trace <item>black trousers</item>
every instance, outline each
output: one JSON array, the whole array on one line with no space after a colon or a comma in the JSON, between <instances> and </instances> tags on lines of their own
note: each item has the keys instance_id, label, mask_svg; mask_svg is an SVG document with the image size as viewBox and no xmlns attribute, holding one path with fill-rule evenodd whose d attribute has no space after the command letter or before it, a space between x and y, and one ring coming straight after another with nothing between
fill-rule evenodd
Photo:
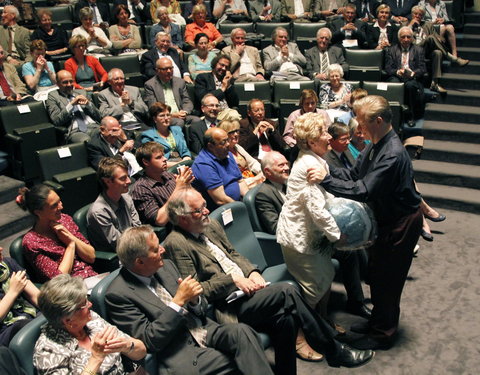
<instances>
[{"instance_id":1,"label":"black trousers","mask_svg":"<svg viewBox=\"0 0 480 375\"><path fill-rule=\"evenodd\" d=\"M393 224L379 228L379 234L377 240L373 246L369 248L369 273L371 296L373 307L371 319L369 323L374 335L390 337L397 331L400 312L400 302L403 289L413 257L413 251L421 232L422 226L422 214L420 208L418 211L405 217Z\"/></svg>"},{"instance_id":2,"label":"black trousers","mask_svg":"<svg viewBox=\"0 0 480 375\"><path fill-rule=\"evenodd\" d=\"M392 82L404 82L405 88L404 99L410 108L413 120L417 120L424 117L425 105L424 91L424 87L422 83L415 79L412 79L405 81L400 80L398 77L394 76L387 79L387 81Z\"/></svg>"}]
</instances>

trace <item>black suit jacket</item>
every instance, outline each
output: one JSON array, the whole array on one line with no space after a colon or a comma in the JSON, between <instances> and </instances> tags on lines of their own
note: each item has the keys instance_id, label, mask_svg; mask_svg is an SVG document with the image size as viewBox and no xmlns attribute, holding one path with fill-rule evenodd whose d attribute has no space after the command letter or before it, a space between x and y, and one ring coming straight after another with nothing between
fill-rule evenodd
<instances>
[{"instance_id":1,"label":"black suit jacket","mask_svg":"<svg viewBox=\"0 0 480 375\"><path fill-rule=\"evenodd\" d=\"M409 51L409 67L415 74L414 78L421 81L426 73L426 69L424 52L422 47L415 45L411 45ZM389 77L396 76L396 72L401 68L402 50L399 44L397 44L389 48L386 54L385 69Z\"/></svg>"},{"instance_id":2,"label":"black suit jacket","mask_svg":"<svg viewBox=\"0 0 480 375\"><path fill-rule=\"evenodd\" d=\"M275 235L278 223L278 219L284 203L283 197L281 195L272 183L267 179L260 187L256 195L255 202L257 214L265 232Z\"/></svg>"},{"instance_id":3,"label":"black suit jacket","mask_svg":"<svg viewBox=\"0 0 480 375\"><path fill-rule=\"evenodd\" d=\"M143 54L141 58L141 66L142 74L146 76L149 79L156 75L155 64L159 57L157 48L153 47L148 51ZM178 53L175 48L170 47L166 54L170 56L175 64L179 68L182 78L185 72L187 71L183 62L180 58Z\"/></svg>"},{"instance_id":4,"label":"black suit jacket","mask_svg":"<svg viewBox=\"0 0 480 375\"><path fill-rule=\"evenodd\" d=\"M210 93L214 95L219 101L226 99L227 103L230 108L238 107L239 99L233 84L228 88L225 92L219 89L216 89L214 80L213 73L202 73L196 76L195 83L195 97L196 109L200 110L201 106L201 100L206 94Z\"/></svg>"},{"instance_id":5,"label":"black suit jacket","mask_svg":"<svg viewBox=\"0 0 480 375\"><path fill-rule=\"evenodd\" d=\"M403 0L401 9L397 6L398 2L397 0L385 0L382 2L390 7L392 16L398 16L407 17L407 18L411 15L411 11L412 7L418 4L420 0Z\"/></svg>"},{"instance_id":6,"label":"black suit jacket","mask_svg":"<svg viewBox=\"0 0 480 375\"><path fill-rule=\"evenodd\" d=\"M204 144L203 140L204 134L208 129L205 120L201 120L192 124L189 128L188 135L188 149L192 152L198 155L202 148L203 148Z\"/></svg>"},{"instance_id":7,"label":"black suit jacket","mask_svg":"<svg viewBox=\"0 0 480 375\"><path fill-rule=\"evenodd\" d=\"M98 169L98 165L100 161L103 157L112 157L116 156L112 152L108 143L102 138L99 130L96 130L91 136L90 140L87 143L88 159L91 166L96 170ZM122 146L118 140L117 148L120 148Z\"/></svg>"},{"instance_id":8,"label":"black suit jacket","mask_svg":"<svg viewBox=\"0 0 480 375\"><path fill-rule=\"evenodd\" d=\"M332 33L332 37L331 44L341 44L345 38L345 33L341 29L347 22L342 18L338 18L333 20L329 27ZM367 24L359 19L354 19L354 26L358 29L352 32L352 39L357 39L359 48L366 48L367 46L366 32L367 28Z\"/></svg>"},{"instance_id":9,"label":"black suit jacket","mask_svg":"<svg viewBox=\"0 0 480 375\"><path fill-rule=\"evenodd\" d=\"M150 11L150 6L146 4L145 0L140 0L141 4L143 4L143 9L140 9L134 6L133 9L133 13L134 19L137 24L140 23L145 23L149 20L151 20ZM120 4L124 5L128 7L127 1L128 2L130 0L114 0L114 4L113 9L115 9L117 5L121 5Z\"/></svg>"},{"instance_id":10,"label":"black suit jacket","mask_svg":"<svg viewBox=\"0 0 480 375\"><path fill-rule=\"evenodd\" d=\"M97 0L96 4L98 8L103 21L109 23L114 23L112 22L117 20L112 20L111 17L109 5L105 2ZM73 18L76 23L81 23L80 19L79 18L79 12L82 8L87 7L89 7L89 4L87 0L79 0L76 4L74 10Z\"/></svg>"},{"instance_id":11,"label":"black suit jacket","mask_svg":"<svg viewBox=\"0 0 480 375\"><path fill-rule=\"evenodd\" d=\"M378 0L367 0L369 11L370 14L374 16L375 19L376 17L376 11L377 7L381 4ZM366 16L362 11L362 5L363 1L361 0L356 0L351 2L356 5L356 14L358 19L361 19Z\"/></svg>"},{"instance_id":12,"label":"black suit jacket","mask_svg":"<svg viewBox=\"0 0 480 375\"><path fill-rule=\"evenodd\" d=\"M377 27L373 27L373 25L368 25L367 30L367 43L369 49L374 49L378 46L378 42L380 34L380 29ZM387 36L391 46L392 46L398 43L398 32L399 28L391 22L391 26L387 26Z\"/></svg>"},{"instance_id":13,"label":"black suit jacket","mask_svg":"<svg viewBox=\"0 0 480 375\"><path fill-rule=\"evenodd\" d=\"M336 168L346 168L342 161L336 153L332 150L329 150L323 157L327 162L329 166L332 166ZM347 158L347 159L352 167L354 166L356 161L350 151L347 149L344 153Z\"/></svg>"},{"instance_id":14,"label":"black suit jacket","mask_svg":"<svg viewBox=\"0 0 480 375\"><path fill-rule=\"evenodd\" d=\"M105 300L108 308L110 318L113 324L126 333L143 341L150 353L156 353L160 366L160 372L164 369L170 369L167 373L197 375L199 374L196 362L198 355L204 350L195 345L188 330L185 317L166 305L137 278L124 268L122 268L119 275L113 281L107 291ZM154 275L158 282L166 288L173 297L177 290L177 281L180 276L178 270L170 260L164 260L165 264ZM206 301L202 296L201 300L203 313L199 317L204 323L204 328L211 330L218 326L215 322L209 320L205 317Z\"/></svg>"},{"instance_id":15,"label":"black suit jacket","mask_svg":"<svg viewBox=\"0 0 480 375\"><path fill-rule=\"evenodd\" d=\"M255 126L251 121L249 117L240 120L240 125L239 144L252 156L256 158L259 152L260 139L253 133ZM278 123L268 119L265 120L274 126L275 130L267 133L266 138L272 149L281 153L285 153L287 146L283 140L282 135L277 131Z\"/></svg>"}]
</instances>

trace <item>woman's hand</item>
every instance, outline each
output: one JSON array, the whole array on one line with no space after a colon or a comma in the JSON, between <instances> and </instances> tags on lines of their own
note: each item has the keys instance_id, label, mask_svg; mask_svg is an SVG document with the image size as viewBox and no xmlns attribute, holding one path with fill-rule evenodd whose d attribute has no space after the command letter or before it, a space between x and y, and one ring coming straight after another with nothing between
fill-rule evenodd
<instances>
[{"instance_id":1,"label":"woman's hand","mask_svg":"<svg viewBox=\"0 0 480 375\"><path fill-rule=\"evenodd\" d=\"M10 279L10 283L8 292L10 292L17 296L22 293L25 288L27 284L28 280L26 276L26 270L21 270L23 271L13 272Z\"/></svg>"},{"instance_id":2,"label":"woman's hand","mask_svg":"<svg viewBox=\"0 0 480 375\"><path fill-rule=\"evenodd\" d=\"M317 167L312 167L307 169L307 181L311 184L316 184L321 183L327 174L328 174L326 169L325 168Z\"/></svg>"},{"instance_id":3,"label":"woman's hand","mask_svg":"<svg viewBox=\"0 0 480 375\"><path fill-rule=\"evenodd\" d=\"M69 245L73 240L73 235L61 224L56 222L51 225L51 227L61 242L65 244L65 245Z\"/></svg>"},{"instance_id":4,"label":"woman's hand","mask_svg":"<svg viewBox=\"0 0 480 375\"><path fill-rule=\"evenodd\" d=\"M114 348L118 347L118 344L116 345L114 340L117 335L117 328L113 326L106 326L104 330L99 333L95 334L92 340L91 347L92 356L99 358L104 358L107 354L115 352L119 352L121 350L114 350L108 345L111 341Z\"/></svg>"}]
</instances>

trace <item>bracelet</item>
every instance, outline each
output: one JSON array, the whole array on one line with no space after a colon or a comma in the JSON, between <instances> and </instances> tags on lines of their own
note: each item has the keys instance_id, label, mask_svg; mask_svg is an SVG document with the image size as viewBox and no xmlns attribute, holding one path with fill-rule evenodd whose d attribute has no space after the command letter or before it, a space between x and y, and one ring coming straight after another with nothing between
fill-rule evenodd
<instances>
[{"instance_id":1,"label":"bracelet","mask_svg":"<svg viewBox=\"0 0 480 375\"><path fill-rule=\"evenodd\" d=\"M131 344L129 349L127 353L128 353L132 352L135 346L134 341L131 341Z\"/></svg>"},{"instance_id":2,"label":"bracelet","mask_svg":"<svg viewBox=\"0 0 480 375\"><path fill-rule=\"evenodd\" d=\"M96 375L96 372L93 371L87 367L83 367L85 368L81 371L84 372L85 372L90 375Z\"/></svg>"}]
</instances>

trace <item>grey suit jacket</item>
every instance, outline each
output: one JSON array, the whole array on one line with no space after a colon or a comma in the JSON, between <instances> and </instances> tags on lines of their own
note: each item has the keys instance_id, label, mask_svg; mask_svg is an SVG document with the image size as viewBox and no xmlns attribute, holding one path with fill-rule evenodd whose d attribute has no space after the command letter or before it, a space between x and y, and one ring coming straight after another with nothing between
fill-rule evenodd
<instances>
[{"instance_id":1,"label":"grey suit jacket","mask_svg":"<svg viewBox=\"0 0 480 375\"><path fill-rule=\"evenodd\" d=\"M315 76L315 75L319 73L321 69L320 52L318 46L314 46L305 52L306 62L306 72L312 80ZM339 47L335 46L330 46L327 51L330 64L337 64L341 65L343 70L345 74L348 73L349 67L347 63L343 54L343 50Z\"/></svg>"},{"instance_id":2,"label":"grey suit jacket","mask_svg":"<svg viewBox=\"0 0 480 375\"><path fill-rule=\"evenodd\" d=\"M284 199L274 185L267 179L260 187L256 195L255 199L256 211L263 228L266 232L275 235L278 223L278 219L284 203Z\"/></svg>"},{"instance_id":3,"label":"grey suit jacket","mask_svg":"<svg viewBox=\"0 0 480 375\"><path fill-rule=\"evenodd\" d=\"M123 267L119 274L113 281L107 291L105 299L112 323L124 332L142 341L146 345L148 352L157 354L161 374L164 369L168 374L187 375L199 375L196 363L198 355L204 350L195 345L188 330L185 317L166 305L137 278ZM180 275L174 264L166 259L164 266L158 270L154 276L160 284L166 288L172 296L177 292L177 281ZM211 330L217 327L216 323L205 318L204 314L199 316L204 323L207 330ZM202 310L205 311L206 305L205 299L201 298Z\"/></svg>"},{"instance_id":4,"label":"grey suit jacket","mask_svg":"<svg viewBox=\"0 0 480 375\"><path fill-rule=\"evenodd\" d=\"M66 105L71 101L63 94L58 90L49 92L46 105L50 118L55 126L66 127L70 127L74 118L72 111L67 111ZM94 105L90 99L88 104L82 107L83 111L95 121L100 123L101 119L101 115L98 109ZM73 95L82 95L87 96L86 90L73 89Z\"/></svg>"},{"instance_id":5,"label":"grey suit jacket","mask_svg":"<svg viewBox=\"0 0 480 375\"><path fill-rule=\"evenodd\" d=\"M187 112L187 114L191 114L193 107L193 103L190 98L187 91L185 82L182 78L173 77L171 82L173 94L177 105L179 109ZM163 88L161 83L157 76L154 76L145 83L145 89L144 100L148 107L151 107L153 103L157 102L161 102L165 103L165 98Z\"/></svg>"},{"instance_id":6,"label":"grey suit jacket","mask_svg":"<svg viewBox=\"0 0 480 375\"><path fill-rule=\"evenodd\" d=\"M328 0L315 0L314 9L314 13L317 14L321 11L329 10L333 10L334 9L329 9L330 7L330 1ZM338 7L342 7L346 6L349 2L348 0L337 0L337 3Z\"/></svg>"},{"instance_id":7,"label":"grey suit jacket","mask_svg":"<svg viewBox=\"0 0 480 375\"><path fill-rule=\"evenodd\" d=\"M269 46L262 50L264 65L267 74L270 74L274 71L278 71L283 62L276 58L279 56L279 52L273 44ZM298 68L300 74L303 74L303 70L306 65L306 60L304 56L300 51L296 43L289 42L287 46L288 46L289 53L291 60Z\"/></svg>"},{"instance_id":8,"label":"grey suit jacket","mask_svg":"<svg viewBox=\"0 0 480 375\"><path fill-rule=\"evenodd\" d=\"M137 87L125 85L125 89L133 102L128 106L122 107L119 101L119 97L115 94L111 88L104 89L98 94L99 108L102 117L109 116L113 116L119 121L125 112L132 112L139 121L143 122L148 115L148 108L143 100Z\"/></svg>"},{"instance_id":9,"label":"grey suit jacket","mask_svg":"<svg viewBox=\"0 0 480 375\"><path fill-rule=\"evenodd\" d=\"M246 53L255 69L257 74L260 73L263 75L266 73L263 67L258 49L254 47L250 46L246 46L244 53ZM232 45L225 47L222 51L222 53L230 57L232 61L231 64L231 68L236 70L231 72L235 78L238 77L240 70L240 61L241 57L234 49Z\"/></svg>"},{"instance_id":10,"label":"grey suit jacket","mask_svg":"<svg viewBox=\"0 0 480 375\"><path fill-rule=\"evenodd\" d=\"M27 94L27 90L25 85L20 78L14 65L4 62L3 66L3 70L5 77L10 84L11 86L12 91L16 94L24 95Z\"/></svg>"},{"instance_id":11,"label":"grey suit jacket","mask_svg":"<svg viewBox=\"0 0 480 375\"><path fill-rule=\"evenodd\" d=\"M323 157L327 162L329 166L332 166L336 168L346 168L345 166L337 154L332 150L328 151ZM351 153L350 150L347 149L344 153L352 167L354 166L356 162L355 159Z\"/></svg>"},{"instance_id":12,"label":"grey suit jacket","mask_svg":"<svg viewBox=\"0 0 480 375\"><path fill-rule=\"evenodd\" d=\"M15 29L14 39L14 43L18 53L20 60L25 61L30 61L32 58L30 52L30 46L31 42L30 37L30 31L26 28L22 26L17 25ZM0 44L4 50L6 56L8 49L9 33L8 29L0 26Z\"/></svg>"},{"instance_id":13,"label":"grey suit jacket","mask_svg":"<svg viewBox=\"0 0 480 375\"><path fill-rule=\"evenodd\" d=\"M254 22L262 22L259 17L263 11L264 5L263 0L249 1L250 11L251 17ZM272 7L272 22L280 22L281 14L281 4L279 0L269 0Z\"/></svg>"},{"instance_id":14,"label":"grey suit jacket","mask_svg":"<svg viewBox=\"0 0 480 375\"><path fill-rule=\"evenodd\" d=\"M294 0L281 0L281 14L284 18L285 17L289 14L293 14L295 13L295 9ZM303 5L305 13L306 12L313 12L314 6L314 1L312 0L302 0Z\"/></svg>"}]
</instances>

